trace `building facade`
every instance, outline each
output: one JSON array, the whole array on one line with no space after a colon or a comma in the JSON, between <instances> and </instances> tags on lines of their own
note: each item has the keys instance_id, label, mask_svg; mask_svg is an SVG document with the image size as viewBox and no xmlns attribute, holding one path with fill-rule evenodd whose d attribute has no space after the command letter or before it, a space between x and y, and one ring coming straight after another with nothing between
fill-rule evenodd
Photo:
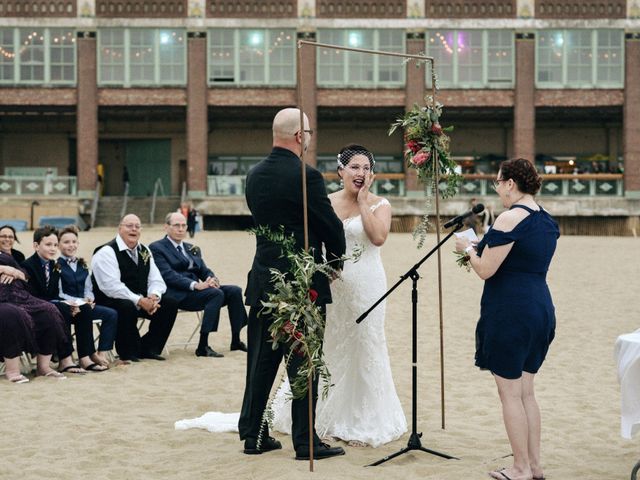
<instances>
[{"instance_id":1,"label":"building facade","mask_svg":"<svg viewBox=\"0 0 640 480\"><path fill-rule=\"evenodd\" d=\"M246 214L242 193L245 172L271 149L271 120L277 109L302 103L315 131L306 160L326 172L328 189L338 187L330 173L335 171L335 155L346 142L367 145L378 158L377 191L397 198L398 212L417 215L424 189L404 166L402 135L387 136L389 125L415 103L423 104L431 88L430 67L399 59L304 45L298 62L298 40L391 52L425 53L435 59L439 100L444 106L443 125L454 125L451 148L465 175L461 195L492 198L489 184L501 159L517 156L531 159L546 174L543 193L557 216L610 215L623 217L640 216L640 4L634 0L346 0L0 0L0 196L44 194L93 199L99 178L104 196L121 196L128 182L130 196L150 196L158 182L168 194L186 193L208 215ZM461 206L453 201L450 214Z\"/></svg>"}]
</instances>

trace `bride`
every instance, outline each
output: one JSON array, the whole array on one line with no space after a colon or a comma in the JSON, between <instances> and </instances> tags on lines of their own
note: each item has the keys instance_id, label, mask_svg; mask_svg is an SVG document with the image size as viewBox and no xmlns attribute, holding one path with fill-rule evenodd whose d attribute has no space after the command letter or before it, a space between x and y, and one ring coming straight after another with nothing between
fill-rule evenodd
<instances>
[{"instance_id":1,"label":"bride","mask_svg":"<svg viewBox=\"0 0 640 480\"><path fill-rule=\"evenodd\" d=\"M372 153L360 145L351 144L344 147L337 156L338 172L344 187L329 196L335 212L343 221L348 252L352 251L355 245L364 245L364 252L357 262L346 262L340 279L333 282L331 288L333 303L327 305L327 319L323 350L333 385L325 399L319 396L317 407L316 430L322 438L335 437L348 442L353 446L378 446L399 438L407 429L406 420L393 383L384 330L385 306L384 301L359 324L354 321L386 292L386 278L380 255L380 248L386 240L391 225L391 206L386 199L372 194L369 190L374 178L373 169L375 162ZM274 428L289 434L291 429L289 383L285 382L278 391L274 403Z\"/></svg>"}]
</instances>

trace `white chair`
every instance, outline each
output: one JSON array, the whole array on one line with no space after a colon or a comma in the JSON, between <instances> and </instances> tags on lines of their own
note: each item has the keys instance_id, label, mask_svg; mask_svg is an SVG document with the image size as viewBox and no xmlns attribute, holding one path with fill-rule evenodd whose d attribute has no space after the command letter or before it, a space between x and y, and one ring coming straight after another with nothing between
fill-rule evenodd
<instances>
[{"instance_id":1,"label":"white chair","mask_svg":"<svg viewBox=\"0 0 640 480\"><path fill-rule=\"evenodd\" d=\"M203 311L192 312L184 310L181 310L177 313L195 313L198 321L193 331L190 336L186 342L179 342L171 343L171 346L184 346L185 351L188 346L193 344L197 345L198 341L192 341L193 338L200 329L202 324L203 318Z\"/></svg>"}]
</instances>

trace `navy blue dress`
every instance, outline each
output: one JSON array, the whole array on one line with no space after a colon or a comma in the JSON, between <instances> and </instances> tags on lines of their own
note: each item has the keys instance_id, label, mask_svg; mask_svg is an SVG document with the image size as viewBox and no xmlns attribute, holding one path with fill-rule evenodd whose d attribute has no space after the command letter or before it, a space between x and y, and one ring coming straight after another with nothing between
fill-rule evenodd
<instances>
[{"instance_id":1,"label":"navy blue dress","mask_svg":"<svg viewBox=\"0 0 640 480\"><path fill-rule=\"evenodd\" d=\"M536 374L542 364L555 333L555 310L546 281L548 268L555 251L559 232L558 225L548 213L541 208L538 212L523 205L514 205L510 208L524 208L529 214L511 232L504 232L491 228L478 245L477 251L480 257L486 246L493 247L513 243L513 247L494 275L485 281L481 304L481 316L476 329L476 365L509 380L520 378L523 371Z\"/></svg>"}]
</instances>

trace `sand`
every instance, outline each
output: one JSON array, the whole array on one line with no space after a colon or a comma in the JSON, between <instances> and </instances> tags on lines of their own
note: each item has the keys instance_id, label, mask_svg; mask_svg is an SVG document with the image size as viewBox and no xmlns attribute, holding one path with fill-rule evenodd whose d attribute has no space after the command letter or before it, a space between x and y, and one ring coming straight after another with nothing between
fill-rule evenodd
<instances>
[{"instance_id":1,"label":"sand","mask_svg":"<svg viewBox=\"0 0 640 480\"><path fill-rule=\"evenodd\" d=\"M376 449L348 447L346 456L315 462L315 473L308 473L308 462L295 461L290 437L276 434L285 448L259 456L245 456L237 434L174 430L175 420L197 417L208 411L236 412L240 410L245 378L245 353L229 350L230 336L228 319L224 312L219 333L212 335L212 346L226 355L222 359L194 357L194 346L172 346L167 362L147 361L84 376L71 376L65 381L37 378L22 386L0 380L1 479L188 479L409 478L455 480L485 477L488 470L509 464L510 449L501 419L498 395L491 375L473 367L475 325L483 281L455 266L451 243L443 251L446 430L441 429L439 330L437 303L437 265L433 257L420 268L418 387L417 427L425 447L461 458L449 461L417 450L374 468L362 467L407 445L408 436ZM562 237L548 277L557 310L556 339L536 382L543 418L543 459L547 479L625 479L640 456L639 439L623 440L620 436L620 397L613 354L615 338L640 327L640 240L635 238ZM410 425L411 419L411 358L410 285L403 285L388 300L386 332L397 390ZM193 241L202 248L207 261L224 283L244 285L254 250L254 238L244 232L200 232ZM391 234L382 251L390 286L427 251L417 250L410 234ZM98 245L112 238L114 229L98 229L81 234L81 253L86 256ZM180 314L168 343L185 341L197 323L194 314ZM160 238L162 233L158 227L143 231L144 243ZM30 250L28 234L21 234L23 252ZM435 236L428 237L427 246L435 245Z\"/></svg>"}]
</instances>

